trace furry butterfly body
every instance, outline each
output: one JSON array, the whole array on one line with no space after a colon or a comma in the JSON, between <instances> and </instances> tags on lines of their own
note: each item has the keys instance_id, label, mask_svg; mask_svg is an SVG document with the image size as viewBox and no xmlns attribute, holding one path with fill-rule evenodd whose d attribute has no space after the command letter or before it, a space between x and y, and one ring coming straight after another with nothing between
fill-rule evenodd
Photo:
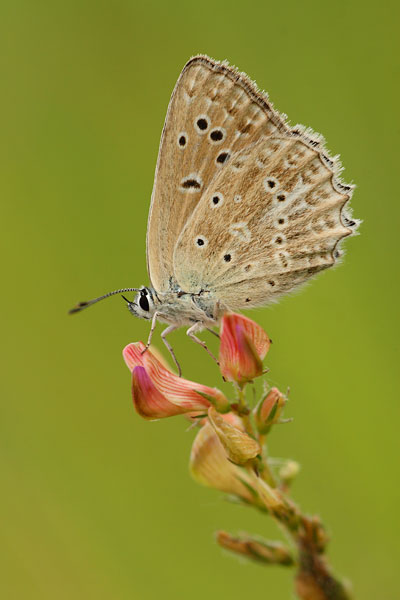
<instances>
[{"instance_id":1,"label":"furry butterfly body","mask_svg":"<svg viewBox=\"0 0 400 600\"><path fill-rule=\"evenodd\" d=\"M354 232L358 224L350 215L346 206L353 191L352 186L343 184L339 177L340 167L337 160L329 157L321 137L299 126L290 129L284 117L274 110L268 99L247 76L226 64L200 55L193 58L185 65L172 94L161 139L147 230L147 262L151 287L141 288L134 302L127 301L129 310L137 316L153 320L148 345L157 320L169 324L161 336L177 362L165 336L178 327L189 326L188 335L205 347L194 333L217 324L224 312L265 305L300 286L320 271L333 266L340 256L342 240ZM83 302L75 311L89 304Z\"/></svg>"}]
</instances>

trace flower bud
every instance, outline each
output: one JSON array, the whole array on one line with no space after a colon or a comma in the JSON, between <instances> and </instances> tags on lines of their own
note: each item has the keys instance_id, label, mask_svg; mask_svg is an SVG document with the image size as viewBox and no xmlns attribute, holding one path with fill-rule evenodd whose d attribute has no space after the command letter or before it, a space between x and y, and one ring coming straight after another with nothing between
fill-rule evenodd
<instances>
[{"instance_id":1,"label":"flower bud","mask_svg":"<svg viewBox=\"0 0 400 600\"><path fill-rule=\"evenodd\" d=\"M252 560L266 564L278 564L288 566L294 565L294 559L289 549L283 544L279 542L272 542L258 538L254 538L244 535L233 537L229 533L222 531L218 531L216 537L217 543L223 548Z\"/></svg>"},{"instance_id":2,"label":"flower bud","mask_svg":"<svg viewBox=\"0 0 400 600\"><path fill-rule=\"evenodd\" d=\"M318 553L322 553L325 549L329 541L329 537L324 526L321 521L320 517L315 515L313 516L303 516L301 521L303 533L303 537L306 539L308 544L311 545L316 549Z\"/></svg>"},{"instance_id":3,"label":"flower bud","mask_svg":"<svg viewBox=\"0 0 400 600\"><path fill-rule=\"evenodd\" d=\"M297 461L289 460L279 469L279 478L284 485L289 486L298 474L300 470L300 465Z\"/></svg>"},{"instance_id":4,"label":"flower bud","mask_svg":"<svg viewBox=\"0 0 400 600\"><path fill-rule=\"evenodd\" d=\"M286 402L286 400L282 393L274 386L258 404L255 408L254 411L255 420L258 431L262 434L266 434L274 423L278 422Z\"/></svg>"},{"instance_id":5,"label":"flower bud","mask_svg":"<svg viewBox=\"0 0 400 600\"><path fill-rule=\"evenodd\" d=\"M224 492L235 496L248 503L263 507L255 488L257 485L257 478L251 473L242 468L235 465L227 459L227 455L218 437L210 423L208 421L199 431L193 443L190 460L190 471L193 478L200 484L217 489Z\"/></svg>"},{"instance_id":6,"label":"flower bud","mask_svg":"<svg viewBox=\"0 0 400 600\"><path fill-rule=\"evenodd\" d=\"M212 426L224 448L230 460L236 464L244 464L249 460L261 453L261 448L257 441L252 438L245 432L229 423L211 406L208 411L209 420Z\"/></svg>"},{"instance_id":7,"label":"flower bud","mask_svg":"<svg viewBox=\"0 0 400 600\"><path fill-rule=\"evenodd\" d=\"M250 319L241 315L234 313L227 313L222 317L221 334L221 340L219 354L219 361L221 372L225 379L237 382L241 387L247 382L262 374L263 370L262 361L266 354L270 345L270 341L267 335L259 325Z\"/></svg>"}]
</instances>

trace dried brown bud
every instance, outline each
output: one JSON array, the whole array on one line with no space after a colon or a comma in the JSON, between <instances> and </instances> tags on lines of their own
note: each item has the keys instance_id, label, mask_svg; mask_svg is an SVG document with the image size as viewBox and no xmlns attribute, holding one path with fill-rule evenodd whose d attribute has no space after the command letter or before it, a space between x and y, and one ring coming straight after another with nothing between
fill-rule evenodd
<instances>
[{"instance_id":1,"label":"dried brown bud","mask_svg":"<svg viewBox=\"0 0 400 600\"><path fill-rule=\"evenodd\" d=\"M218 531L216 535L217 543L223 548L252 560L266 564L278 564L288 566L294 565L293 556L288 548L283 544L279 542L273 542L257 538L253 538L245 535L234 537L228 533L223 531Z\"/></svg>"}]
</instances>

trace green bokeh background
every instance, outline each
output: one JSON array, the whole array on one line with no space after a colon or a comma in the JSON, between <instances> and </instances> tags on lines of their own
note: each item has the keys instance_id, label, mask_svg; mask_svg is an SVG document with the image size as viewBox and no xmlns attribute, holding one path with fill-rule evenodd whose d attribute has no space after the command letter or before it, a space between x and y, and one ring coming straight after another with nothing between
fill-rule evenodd
<instances>
[{"instance_id":1,"label":"green bokeh background","mask_svg":"<svg viewBox=\"0 0 400 600\"><path fill-rule=\"evenodd\" d=\"M123 345L147 337L148 323L132 319L118 297L72 319L65 313L74 302L123 286L147 284L145 257L146 221L160 134L171 90L186 59L200 51L238 65L268 91L277 108L288 114L292 123L304 123L325 134L332 153L341 152L346 179L359 185L353 200L354 214L364 220L360 236L349 241L344 265L323 275L300 293L275 306L252 313L275 341L267 360L272 384L291 387L291 402L286 414L296 420L272 433L270 452L299 460L303 467L293 492L303 509L320 514L332 535L329 555L338 572L352 579L357 599L398 599L398 438L399 418L398 345L399 134L398 113L399 70L398 3L262 1L240 3L186 2L3 0L0 5L0 160L2 284L2 319L1 496L0 595L6 599L73 599L256 598L290 599L293 593L290 571L244 563L221 552L212 538L215 529L244 530L275 539L280 536L273 522L251 510L225 503L217 492L197 486L188 475L187 466L193 433L180 417L149 424L133 413L129 373L121 359ZM172 338L187 377L223 388L219 373L203 352L178 331Z\"/></svg>"}]
</instances>

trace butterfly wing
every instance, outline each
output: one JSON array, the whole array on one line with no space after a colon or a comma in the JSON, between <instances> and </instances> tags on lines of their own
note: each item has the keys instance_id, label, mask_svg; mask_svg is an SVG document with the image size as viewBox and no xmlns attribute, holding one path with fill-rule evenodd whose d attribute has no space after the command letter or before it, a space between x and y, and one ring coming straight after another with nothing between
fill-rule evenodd
<instances>
[{"instance_id":1,"label":"butterfly wing","mask_svg":"<svg viewBox=\"0 0 400 600\"><path fill-rule=\"evenodd\" d=\"M177 82L170 101L161 140L148 223L147 242L147 258L149 275L154 289L163 292L174 287L173 252L180 234L197 205L201 196L213 180L223 169L232 154L252 144L261 137L289 131L283 120L272 108L267 99L247 77L225 63L219 63L205 56L196 56L186 64Z\"/></svg>"},{"instance_id":2,"label":"butterfly wing","mask_svg":"<svg viewBox=\"0 0 400 600\"><path fill-rule=\"evenodd\" d=\"M177 281L184 291L197 293L201 290L209 290L226 306L233 310L263 305L290 291L320 271L334 264L339 254L339 242L351 233L357 224L344 211L353 189L340 183L336 175L338 166L321 151L319 142L308 137L298 129L287 135L264 138L233 155L223 169L204 192L198 205L182 232L175 248L174 265Z\"/></svg>"}]
</instances>

